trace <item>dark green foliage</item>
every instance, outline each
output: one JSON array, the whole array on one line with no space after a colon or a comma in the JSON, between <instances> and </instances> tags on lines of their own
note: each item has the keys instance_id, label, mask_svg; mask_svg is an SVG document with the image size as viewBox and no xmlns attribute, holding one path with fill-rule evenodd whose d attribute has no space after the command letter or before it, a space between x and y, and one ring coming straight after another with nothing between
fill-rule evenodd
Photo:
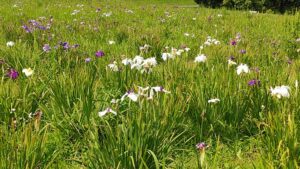
<instances>
[{"instance_id":1,"label":"dark green foliage","mask_svg":"<svg viewBox=\"0 0 300 169\"><path fill-rule=\"evenodd\" d=\"M223 1L224 0L196 0L194 1L198 4L203 4L203 5L215 8L216 7L220 7L222 5Z\"/></svg>"},{"instance_id":2,"label":"dark green foliage","mask_svg":"<svg viewBox=\"0 0 300 169\"><path fill-rule=\"evenodd\" d=\"M194 1L198 4L202 4L202 5L215 8L215 7L219 7L224 6L228 8L241 9L247 9L252 10L263 11L270 10L278 12L283 13L287 11L294 11L300 8L300 1L298 0L196 0Z\"/></svg>"}]
</instances>

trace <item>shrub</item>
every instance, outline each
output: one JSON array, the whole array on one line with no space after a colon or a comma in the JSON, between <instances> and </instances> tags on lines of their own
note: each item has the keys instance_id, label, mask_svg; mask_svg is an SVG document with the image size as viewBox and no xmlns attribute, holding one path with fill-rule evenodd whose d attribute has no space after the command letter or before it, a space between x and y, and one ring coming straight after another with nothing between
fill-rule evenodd
<instances>
[{"instance_id":1,"label":"shrub","mask_svg":"<svg viewBox=\"0 0 300 169\"><path fill-rule=\"evenodd\" d=\"M290 11L294 11L300 8L300 1L298 0L196 0L194 1L198 4L202 4L202 5L215 8L215 7L219 7L223 6L228 8L241 9L245 9L261 11L271 10L283 13L289 10Z\"/></svg>"},{"instance_id":2,"label":"shrub","mask_svg":"<svg viewBox=\"0 0 300 169\"><path fill-rule=\"evenodd\" d=\"M205 6L216 8L214 7L220 7L222 5L223 1L224 0L196 0L194 1L198 4L203 4Z\"/></svg>"}]
</instances>

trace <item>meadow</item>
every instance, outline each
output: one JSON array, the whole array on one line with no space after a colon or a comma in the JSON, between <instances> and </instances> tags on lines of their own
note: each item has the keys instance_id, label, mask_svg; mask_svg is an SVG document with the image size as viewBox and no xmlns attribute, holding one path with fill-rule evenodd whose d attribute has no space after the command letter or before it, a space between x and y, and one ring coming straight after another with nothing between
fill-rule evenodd
<instances>
[{"instance_id":1,"label":"meadow","mask_svg":"<svg viewBox=\"0 0 300 169\"><path fill-rule=\"evenodd\" d=\"M2 0L0 10L0 168L7 169L71 168L109 168L113 169L172 168L192 169L207 168L300 168L300 102L298 81L300 80L300 12L293 15L281 15L251 11L238 11L222 9L209 9L201 7L188 7L194 2L189 0L147 1L143 0L85 1L74 0L62 1L23 0L17 1Z\"/></svg>"}]
</instances>

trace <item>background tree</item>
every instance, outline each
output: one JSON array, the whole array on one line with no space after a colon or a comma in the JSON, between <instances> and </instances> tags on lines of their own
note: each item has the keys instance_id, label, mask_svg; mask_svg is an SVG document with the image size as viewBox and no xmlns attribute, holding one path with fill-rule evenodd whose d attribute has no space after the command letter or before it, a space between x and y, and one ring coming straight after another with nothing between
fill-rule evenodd
<instances>
[{"instance_id":1,"label":"background tree","mask_svg":"<svg viewBox=\"0 0 300 169\"><path fill-rule=\"evenodd\" d=\"M287 11L289 11L293 12L300 8L300 0L195 0L196 3L201 4L205 6L214 8L218 7L222 7L222 6L233 9L242 9L253 10L262 11L271 10L277 12L283 13Z\"/></svg>"}]
</instances>

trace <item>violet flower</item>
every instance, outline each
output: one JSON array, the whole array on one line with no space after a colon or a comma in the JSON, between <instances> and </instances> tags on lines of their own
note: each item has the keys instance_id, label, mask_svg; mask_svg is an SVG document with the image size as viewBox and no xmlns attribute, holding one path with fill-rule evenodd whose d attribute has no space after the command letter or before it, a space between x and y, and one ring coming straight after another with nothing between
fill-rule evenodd
<instances>
[{"instance_id":1,"label":"violet flower","mask_svg":"<svg viewBox=\"0 0 300 169\"><path fill-rule=\"evenodd\" d=\"M248 83L249 86L259 86L260 84L260 80L254 79L252 81L251 79Z\"/></svg>"},{"instance_id":2,"label":"violet flower","mask_svg":"<svg viewBox=\"0 0 300 169\"><path fill-rule=\"evenodd\" d=\"M23 25L22 27L27 33L31 33L31 29L26 25Z\"/></svg>"},{"instance_id":3,"label":"violet flower","mask_svg":"<svg viewBox=\"0 0 300 169\"><path fill-rule=\"evenodd\" d=\"M91 62L91 58L85 58L85 62L87 63Z\"/></svg>"},{"instance_id":4,"label":"violet flower","mask_svg":"<svg viewBox=\"0 0 300 169\"><path fill-rule=\"evenodd\" d=\"M230 56L229 59L229 60L234 61L235 59L235 57L234 56Z\"/></svg>"},{"instance_id":5,"label":"violet flower","mask_svg":"<svg viewBox=\"0 0 300 169\"><path fill-rule=\"evenodd\" d=\"M231 40L230 44L233 46L236 46L237 44L236 40Z\"/></svg>"},{"instance_id":6,"label":"violet flower","mask_svg":"<svg viewBox=\"0 0 300 169\"><path fill-rule=\"evenodd\" d=\"M32 25L35 26L39 26L39 23L37 21L33 20L29 20L28 22Z\"/></svg>"},{"instance_id":7,"label":"violet flower","mask_svg":"<svg viewBox=\"0 0 300 169\"><path fill-rule=\"evenodd\" d=\"M206 147L207 149L208 145L206 144L207 143L201 142L197 144L196 143L196 148L199 150L205 150Z\"/></svg>"},{"instance_id":8,"label":"violet flower","mask_svg":"<svg viewBox=\"0 0 300 169\"><path fill-rule=\"evenodd\" d=\"M41 30L45 30L48 29L44 26L40 25L36 26Z\"/></svg>"},{"instance_id":9,"label":"violet flower","mask_svg":"<svg viewBox=\"0 0 300 169\"><path fill-rule=\"evenodd\" d=\"M7 72L7 76L12 79L14 80L18 78L19 74L20 73L16 72L18 71L12 68L8 70L10 71Z\"/></svg>"},{"instance_id":10,"label":"violet flower","mask_svg":"<svg viewBox=\"0 0 300 169\"><path fill-rule=\"evenodd\" d=\"M68 42L63 42L60 44L65 50L68 49L69 49L69 45Z\"/></svg>"},{"instance_id":11,"label":"violet flower","mask_svg":"<svg viewBox=\"0 0 300 169\"><path fill-rule=\"evenodd\" d=\"M43 47L43 51L48 53L51 49L51 48L49 44L45 44Z\"/></svg>"},{"instance_id":12,"label":"violet flower","mask_svg":"<svg viewBox=\"0 0 300 169\"><path fill-rule=\"evenodd\" d=\"M99 58L99 57L103 57L105 55L103 51L100 50L96 52L95 55L95 56Z\"/></svg>"},{"instance_id":13,"label":"violet flower","mask_svg":"<svg viewBox=\"0 0 300 169\"><path fill-rule=\"evenodd\" d=\"M246 50L243 49L241 50L240 51L241 54L246 54Z\"/></svg>"}]
</instances>

